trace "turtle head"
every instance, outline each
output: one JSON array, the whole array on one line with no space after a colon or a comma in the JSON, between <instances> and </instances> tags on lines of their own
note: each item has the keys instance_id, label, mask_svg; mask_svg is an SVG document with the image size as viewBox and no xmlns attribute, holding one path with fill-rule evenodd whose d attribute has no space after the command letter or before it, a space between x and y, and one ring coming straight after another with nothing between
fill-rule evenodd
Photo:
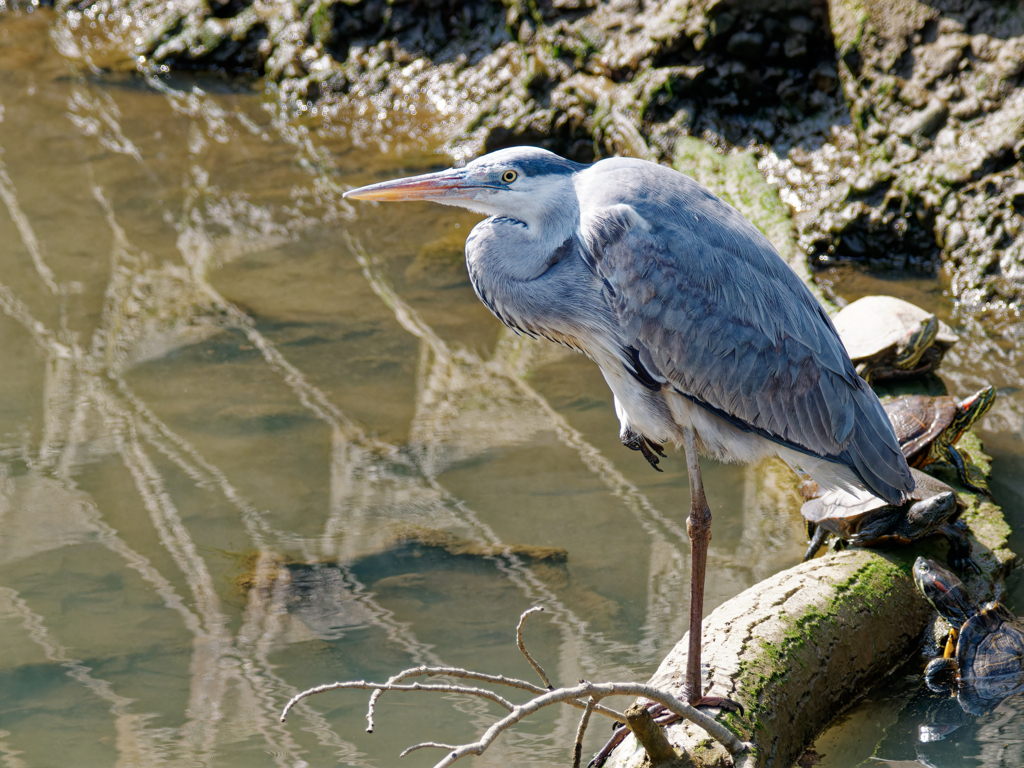
<instances>
[{"instance_id":1,"label":"turtle head","mask_svg":"<svg viewBox=\"0 0 1024 768\"><path fill-rule=\"evenodd\" d=\"M906 514L907 523L914 529L915 533L922 535L946 522L957 510L957 498L954 492L950 490L941 492L913 504Z\"/></svg>"},{"instance_id":2,"label":"turtle head","mask_svg":"<svg viewBox=\"0 0 1024 768\"><path fill-rule=\"evenodd\" d=\"M972 616L978 612L978 608L970 598L962 582L951 572L934 561L918 556L913 569L915 582L924 596L940 615L958 629Z\"/></svg>"},{"instance_id":3,"label":"turtle head","mask_svg":"<svg viewBox=\"0 0 1024 768\"><path fill-rule=\"evenodd\" d=\"M938 319L933 313L915 330L908 334L907 338L897 347L897 354L892 366L903 371L911 371L918 367L924 354L935 343L940 327Z\"/></svg>"},{"instance_id":4,"label":"turtle head","mask_svg":"<svg viewBox=\"0 0 1024 768\"><path fill-rule=\"evenodd\" d=\"M957 691L958 673L958 665L956 659L948 658L934 658L927 666L924 673L925 682L930 690L937 693L947 693L952 694Z\"/></svg>"},{"instance_id":5,"label":"turtle head","mask_svg":"<svg viewBox=\"0 0 1024 768\"><path fill-rule=\"evenodd\" d=\"M961 401L957 408L951 424L944 432L953 438L950 442L955 442L963 432L984 416L992 408L996 395L995 386L990 386Z\"/></svg>"}]
</instances>

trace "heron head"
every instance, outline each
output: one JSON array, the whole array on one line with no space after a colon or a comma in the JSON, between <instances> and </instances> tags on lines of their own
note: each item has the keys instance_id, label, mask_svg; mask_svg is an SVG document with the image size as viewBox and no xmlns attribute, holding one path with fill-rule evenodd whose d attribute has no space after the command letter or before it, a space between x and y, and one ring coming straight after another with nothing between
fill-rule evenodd
<instances>
[{"instance_id":1,"label":"heron head","mask_svg":"<svg viewBox=\"0 0 1024 768\"><path fill-rule=\"evenodd\" d=\"M562 158L546 150L530 147L514 147L493 152L476 159L463 167L366 186L346 192L343 197L368 200L391 201L427 200L465 208L484 215L509 217L521 221L529 226L543 226L568 219L574 223L578 218L578 208L572 177L586 166Z\"/></svg>"}]
</instances>

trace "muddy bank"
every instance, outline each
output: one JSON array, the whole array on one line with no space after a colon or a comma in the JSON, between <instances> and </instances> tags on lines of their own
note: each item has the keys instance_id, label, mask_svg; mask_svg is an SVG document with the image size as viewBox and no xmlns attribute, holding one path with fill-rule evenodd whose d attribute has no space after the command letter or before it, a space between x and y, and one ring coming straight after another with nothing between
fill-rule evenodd
<instances>
[{"instance_id":1,"label":"muddy bank","mask_svg":"<svg viewBox=\"0 0 1024 768\"><path fill-rule=\"evenodd\" d=\"M295 115L307 114L330 129L361 142L391 145L441 138L456 160L515 143L536 143L581 161L618 153L672 162L679 137L695 136L723 151L754 147L765 173L794 211L801 253L818 267L845 260L930 274L945 267L954 297L974 308L1019 307L1024 294L1024 255L1019 234L1024 224L1024 88L1024 12L1016 3L981 0L830 0L763 0L754 4L723 0L611 0L481 0L335 1L250 3L246 0L153 4L136 0L105 0L96 3L60 4L97 66L217 69L262 77Z\"/></svg>"}]
</instances>

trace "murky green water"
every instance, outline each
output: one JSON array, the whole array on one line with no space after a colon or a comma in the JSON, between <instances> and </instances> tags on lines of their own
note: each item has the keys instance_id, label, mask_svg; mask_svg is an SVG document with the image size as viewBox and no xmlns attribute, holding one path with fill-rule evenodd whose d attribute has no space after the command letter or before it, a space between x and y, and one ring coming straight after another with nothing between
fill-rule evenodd
<instances>
[{"instance_id":1,"label":"murky green water","mask_svg":"<svg viewBox=\"0 0 1024 768\"><path fill-rule=\"evenodd\" d=\"M431 205L352 206L340 199L342 188L439 165L429 148L393 156L349 145L343 132L283 119L243 82L92 73L57 22L39 12L0 15L0 211L0 760L8 768L68 765L392 765L402 749L420 740L471 741L499 710L458 696L389 695L380 704L375 735L364 734L366 692L333 692L302 703L283 726L275 718L285 701L304 687L337 679L380 679L415 663L445 663L528 677L533 674L514 646L514 624L524 608L541 602L548 611L527 623L527 641L556 681L646 678L685 629L688 562L685 467L671 456L662 475L619 444L610 395L595 367L578 354L509 336L472 295L461 261L461 245L477 217ZM800 559L804 546L795 496L784 474L707 463L705 476L715 518L708 585L708 609ZM973 327L944 373L951 391L964 396L989 378L1005 389L984 433L996 457L994 488L1020 531L1022 368L1014 346ZM568 765L577 716L566 710L528 722L475 761L480 765ZM931 282L902 281L884 287L947 313L950 308ZM877 290L870 279L847 274L837 286L850 297ZM854 766L872 753L849 749L829 765ZM422 751L403 759L410 766L431 765L439 756ZM606 729L592 727L587 749L596 748ZM533 546L561 548L565 557L550 558Z\"/></svg>"}]
</instances>

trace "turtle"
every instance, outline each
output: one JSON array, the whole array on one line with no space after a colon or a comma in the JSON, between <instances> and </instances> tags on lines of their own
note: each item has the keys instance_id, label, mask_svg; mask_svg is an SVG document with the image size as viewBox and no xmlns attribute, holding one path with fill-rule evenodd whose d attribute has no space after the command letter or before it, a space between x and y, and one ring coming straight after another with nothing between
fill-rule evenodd
<instances>
[{"instance_id":1,"label":"turtle","mask_svg":"<svg viewBox=\"0 0 1024 768\"><path fill-rule=\"evenodd\" d=\"M977 567L971 558L972 547L967 535L967 526L959 517L966 505L948 485L916 469L911 469L915 482L915 489L909 500L902 505L893 505L867 491L850 492L841 488L820 493L803 504L801 512L809 527L814 526L813 536L803 558L805 562L814 556L830 532L854 546L866 547L888 543L908 544L934 534L946 535L950 543L948 560L957 571Z\"/></svg>"},{"instance_id":2,"label":"turtle","mask_svg":"<svg viewBox=\"0 0 1024 768\"><path fill-rule=\"evenodd\" d=\"M933 692L955 694L962 708L972 714L986 714L1007 697L1024 691L1024 628L1003 604L993 601L979 608L972 599L961 581L954 575L934 561L919 556L912 571L917 586L939 614L953 626L943 656L930 661L925 670L925 682Z\"/></svg>"},{"instance_id":3,"label":"turtle","mask_svg":"<svg viewBox=\"0 0 1024 768\"><path fill-rule=\"evenodd\" d=\"M867 296L848 305L833 317L834 326L858 372L869 384L887 379L915 376L935 370L947 350L959 340L950 327L931 314L913 304L891 296Z\"/></svg>"},{"instance_id":4,"label":"turtle","mask_svg":"<svg viewBox=\"0 0 1024 768\"><path fill-rule=\"evenodd\" d=\"M959 402L951 396L906 395L883 404L905 457L911 467L922 469L937 462L945 462L954 466L963 486L975 492L989 493L984 479L972 480L967 471L965 461L955 445L965 431L991 409L996 396L995 388L990 386Z\"/></svg>"}]
</instances>

